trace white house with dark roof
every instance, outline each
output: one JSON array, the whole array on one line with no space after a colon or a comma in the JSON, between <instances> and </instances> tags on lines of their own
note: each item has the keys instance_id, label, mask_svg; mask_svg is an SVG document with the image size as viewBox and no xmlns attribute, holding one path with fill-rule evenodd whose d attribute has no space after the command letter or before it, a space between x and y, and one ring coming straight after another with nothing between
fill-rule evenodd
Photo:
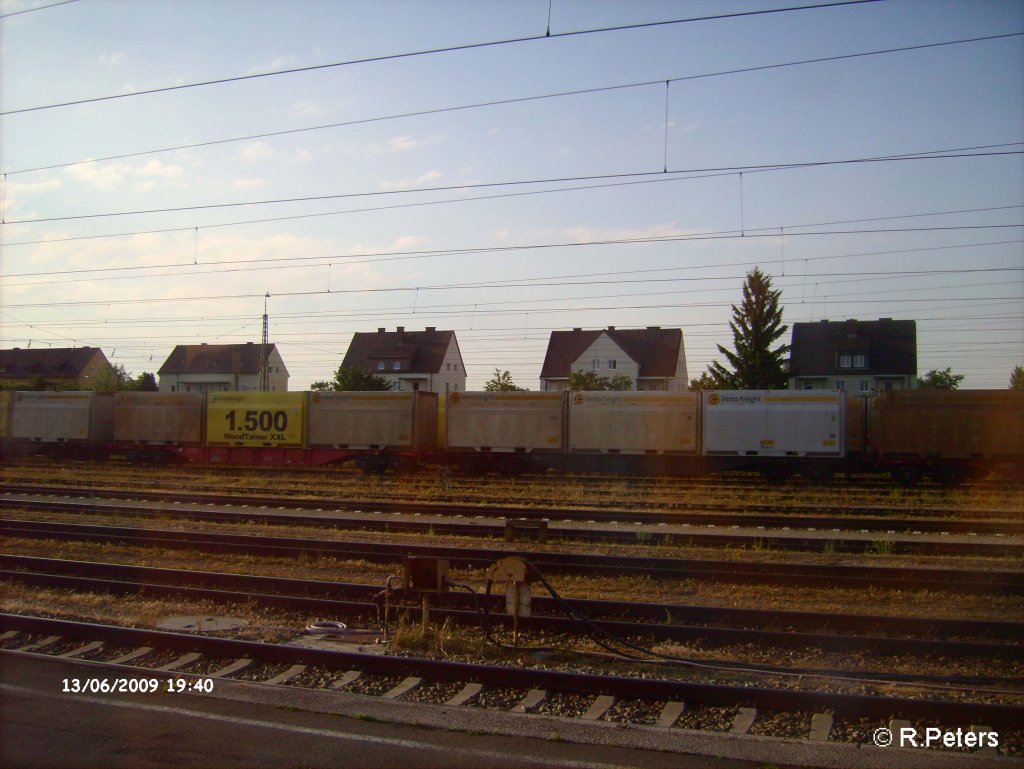
<instances>
[{"instance_id":1,"label":"white house with dark roof","mask_svg":"<svg viewBox=\"0 0 1024 769\"><path fill-rule=\"evenodd\" d=\"M912 320L897 320L883 318L876 321L847 320L794 323L792 328L789 389L814 390L841 390L853 393L865 393L896 389L914 389L917 384L916 322Z\"/></svg>"},{"instance_id":2,"label":"white house with dark roof","mask_svg":"<svg viewBox=\"0 0 1024 769\"><path fill-rule=\"evenodd\" d=\"M360 367L391 382L393 390L410 391L420 390L441 393L466 391L466 370L454 331L428 327L423 331L408 331L400 325L393 333L379 327L376 333L368 332L356 332L341 365L346 368Z\"/></svg>"},{"instance_id":3,"label":"white house with dark roof","mask_svg":"<svg viewBox=\"0 0 1024 769\"><path fill-rule=\"evenodd\" d=\"M158 372L160 392L195 392L256 391L260 390L261 355L262 345L254 343L221 345L177 345ZM270 391L287 392L289 373L275 345L271 344L267 349L268 382Z\"/></svg>"},{"instance_id":4,"label":"white house with dark roof","mask_svg":"<svg viewBox=\"0 0 1024 769\"><path fill-rule=\"evenodd\" d=\"M633 381L633 390L680 391L687 389L688 381L682 329L663 329L659 327L648 327L644 329L620 329L610 326L603 330L586 330L579 328L568 331L552 331L540 379L540 390L545 391L567 390L570 373L576 371L592 371L600 377L628 376Z\"/></svg>"}]
</instances>

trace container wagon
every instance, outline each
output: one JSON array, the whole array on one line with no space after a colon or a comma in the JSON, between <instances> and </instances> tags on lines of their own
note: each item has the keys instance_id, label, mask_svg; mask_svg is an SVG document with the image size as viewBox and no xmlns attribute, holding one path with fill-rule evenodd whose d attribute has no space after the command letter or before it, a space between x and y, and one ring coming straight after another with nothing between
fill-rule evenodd
<instances>
[{"instance_id":1,"label":"container wagon","mask_svg":"<svg viewBox=\"0 0 1024 769\"><path fill-rule=\"evenodd\" d=\"M846 397L842 392L770 391L708 391L703 393L703 456L716 458L718 469L752 469L773 480L780 480L801 472L815 480L823 480L842 468L845 455Z\"/></svg>"}]
</instances>

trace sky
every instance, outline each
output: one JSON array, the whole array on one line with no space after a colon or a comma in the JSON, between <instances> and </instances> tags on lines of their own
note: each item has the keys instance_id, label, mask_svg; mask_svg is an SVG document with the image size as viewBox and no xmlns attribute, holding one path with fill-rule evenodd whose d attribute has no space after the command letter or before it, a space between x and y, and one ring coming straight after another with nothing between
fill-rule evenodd
<instances>
[{"instance_id":1,"label":"sky","mask_svg":"<svg viewBox=\"0 0 1024 769\"><path fill-rule=\"evenodd\" d=\"M886 0L819 7L793 0L366 0L0 0L0 348L95 346L133 375L158 369L176 344L260 342L264 310L296 391L333 375L356 331L454 329L473 390L501 369L520 386L536 389L550 332L574 328L682 328L690 378L733 345L728 322L747 272L759 266L780 290L785 322L888 318L917 320L919 374L950 366L968 388L1006 388L1012 368L1024 363L1024 0Z\"/></svg>"}]
</instances>

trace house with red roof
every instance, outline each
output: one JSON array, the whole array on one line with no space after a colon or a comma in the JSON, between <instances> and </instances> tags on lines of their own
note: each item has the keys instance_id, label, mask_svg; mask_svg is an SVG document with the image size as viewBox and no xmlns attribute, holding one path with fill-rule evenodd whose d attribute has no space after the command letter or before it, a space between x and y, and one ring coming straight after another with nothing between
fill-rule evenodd
<instances>
[{"instance_id":1,"label":"house with red roof","mask_svg":"<svg viewBox=\"0 0 1024 769\"><path fill-rule=\"evenodd\" d=\"M466 370L454 331L428 327L423 331L408 331L401 325L392 333L380 327L376 332L356 332L341 365L345 368L360 367L391 382L393 390L410 391L420 390L439 393L452 392L464 392L466 388Z\"/></svg>"},{"instance_id":2,"label":"house with red roof","mask_svg":"<svg viewBox=\"0 0 1024 769\"><path fill-rule=\"evenodd\" d=\"M840 321L799 322L792 325L789 388L805 390L841 390L854 393L868 393L896 389L914 389L917 384L916 322L912 320L897 320L882 318L876 321L851 319Z\"/></svg>"},{"instance_id":3,"label":"house with red roof","mask_svg":"<svg viewBox=\"0 0 1024 769\"><path fill-rule=\"evenodd\" d=\"M682 329L665 329L654 326L643 329L620 329L610 326L605 329L591 330L576 328L571 331L552 331L540 378L540 390L545 391L567 390L570 373L576 371L593 372L600 377L628 376L633 381L633 390L662 391L679 391L687 389L688 381Z\"/></svg>"},{"instance_id":4,"label":"house with red roof","mask_svg":"<svg viewBox=\"0 0 1024 769\"><path fill-rule=\"evenodd\" d=\"M215 345L205 344L197 345L177 345L158 372L160 392L195 392L260 391L261 367L263 345L254 343ZM269 391L287 392L289 373L275 345L269 344L266 349Z\"/></svg>"},{"instance_id":5,"label":"house with red roof","mask_svg":"<svg viewBox=\"0 0 1024 769\"><path fill-rule=\"evenodd\" d=\"M93 347L72 348L44 348L30 349L14 348L0 351L0 380L8 386L20 386L47 389L88 389L92 377L110 365L101 349Z\"/></svg>"}]
</instances>

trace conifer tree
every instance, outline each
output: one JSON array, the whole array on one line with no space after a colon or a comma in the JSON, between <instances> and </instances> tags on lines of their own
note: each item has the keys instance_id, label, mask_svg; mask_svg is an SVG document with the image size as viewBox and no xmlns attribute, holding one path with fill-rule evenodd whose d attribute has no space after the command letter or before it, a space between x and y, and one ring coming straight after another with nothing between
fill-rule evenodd
<instances>
[{"instance_id":1,"label":"conifer tree","mask_svg":"<svg viewBox=\"0 0 1024 769\"><path fill-rule=\"evenodd\" d=\"M786 355L791 346L783 344L772 349L772 345L788 330L788 326L781 323L782 311L779 301L781 291L772 289L772 279L756 268L747 274L742 290L742 301L739 306L733 305L731 327L734 339L734 352L718 344L718 350L724 355L732 370L728 369L716 360L709 368L710 377L734 389L781 389L787 387Z\"/></svg>"}]
</instances>

